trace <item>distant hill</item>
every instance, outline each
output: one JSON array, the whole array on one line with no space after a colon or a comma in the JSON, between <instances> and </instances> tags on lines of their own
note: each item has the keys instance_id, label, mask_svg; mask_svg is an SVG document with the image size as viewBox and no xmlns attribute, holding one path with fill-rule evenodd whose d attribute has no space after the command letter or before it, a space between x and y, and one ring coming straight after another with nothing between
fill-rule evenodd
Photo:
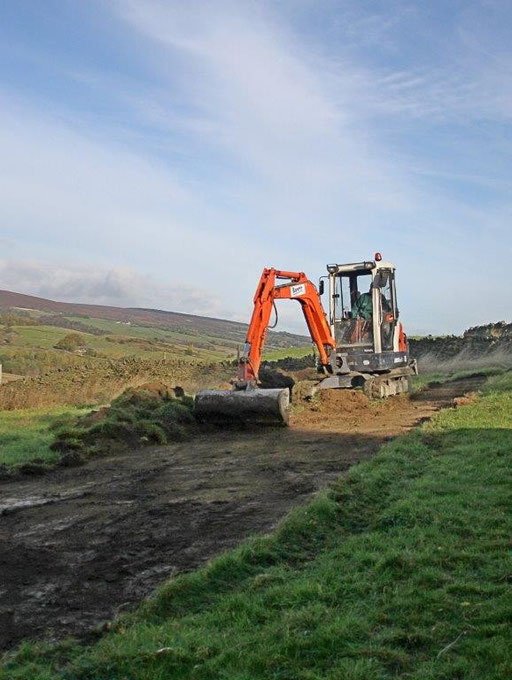
<instances>
[{"instance_id":1,"label":"distant hill","mask_svg":"<svg viewBox=\"0 0 512 680\"><path fill-rule=\"evenodd\" d=\"M243 344L248 326L242 323L210 317L160 310L140 308L127 308L99 305L61 302L5 290L0 290L0 309L11 309L32 310L52 315L52 325L55 325L55 315L87 321L87 319L103 319L122 324L156 328L188 335L206 336L230 343ZM282 331L268 331L267 348L283 348L311 345L310 337Z\"/></svg>"}]
</instances>

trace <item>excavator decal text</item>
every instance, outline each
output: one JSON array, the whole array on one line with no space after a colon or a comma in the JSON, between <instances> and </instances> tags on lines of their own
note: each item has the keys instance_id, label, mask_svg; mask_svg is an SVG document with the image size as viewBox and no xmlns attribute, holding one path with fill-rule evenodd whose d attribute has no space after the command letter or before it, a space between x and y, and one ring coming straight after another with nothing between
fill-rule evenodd
<instances>
[{"instance_id":1,"label":"excavator decal text","mask_svg":"<svg viewBox=\"0 0 512 680\"><path fill-rule=\"evenodd\" d=\"M306 288L305 284L301 284L293 286L290 287L291 291L291 297L298 297L305 294L306 290Z\"/></svg>"}]
</instances>

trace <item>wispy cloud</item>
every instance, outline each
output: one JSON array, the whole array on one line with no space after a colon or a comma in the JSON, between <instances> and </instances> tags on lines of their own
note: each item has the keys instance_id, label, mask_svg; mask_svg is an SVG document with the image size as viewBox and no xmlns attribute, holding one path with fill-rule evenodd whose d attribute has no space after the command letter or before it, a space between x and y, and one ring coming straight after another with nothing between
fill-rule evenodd
<instances>
[{"instance_id":1,"label":"wispy cloud","mask_svg":"<svg viewBox=\"0 0 512 680\"><path fill-rule=\"evenodd\" d=\"M8 239L26 252L50 254L62 250L75 260L80 256L94 265L103 261L137 266L142 271L157 268L172 279L184 280L196 265L198 246L213 256L219 255L221 244L202 219L204 201L194 186L181 179L164 163L146 158L115 143L108 143L95 137L94 131L87 133L43 116L35 117L25 107L3 96L0 117L0 147L2 151L2 161L8 169L0 185L3 230ZM229 245L224 244L222 252L229 252Z\"/></svg>"},{"instance_id":2,"label":"wispy cloud","mask_svg":"<svg viewBox=\"0 0 512 680\"><path fill-rule=\"evenodd\" d=\"M394 116L409 123L421 118L429 127L445 122L466 126L473 121L509 122L512 116L512 51L510 47L510 8L499 2L473 2L461 7L448 6L443 3L421 4L398 0L379 9L364 3L348 3L349 7L343 14L345 20L340 32L347 40L342 52L358 66L355 81L358 92L354 102L359 115L371 118Z\"/></svg>"},{"instance_id":3,"label":"wispy cloud","mask_svg":"<svg viewBox=\"0 0 512 680\"><path fill-rule=\"evenodd\" d=\"M406 193L399 190L407 185L407 180L381 149L369 145L366 136L354 127L350 104L357 72L346 63L343 77L336 92L332 91L328 67L323 70L320 56L312 60L277 18L255 5L227 2L186 4L138 1L118 4L122 15L141 32L160 45L162 69L180 54L187 66L181 87L203 118L212 121L211 130L217 144L248 171L252 171L261 184L256 194L258 201L263 190L267 191L269 207L279 210L279 219L296 220L296 229L308 228L313 215L322 216L336 204L373 203L399 209L407 199Z\"/></svg>"}]
</instances>

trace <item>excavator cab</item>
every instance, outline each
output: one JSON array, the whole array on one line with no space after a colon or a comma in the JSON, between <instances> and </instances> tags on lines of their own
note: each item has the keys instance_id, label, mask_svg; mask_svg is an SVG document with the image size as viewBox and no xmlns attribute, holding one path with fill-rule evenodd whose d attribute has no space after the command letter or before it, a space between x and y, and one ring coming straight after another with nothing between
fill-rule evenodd
<instances>
[{"instance_id":1,"label":"excavator cab","mask_svg":"<svg viewBox=\"0 0 512 680\"><path fill-rule=\"evenodd\" d=\"M332 293L330 304L330 321L338 347L349 351L353 348L357 348L375 351L375 338L383 350L393 350L393 340L398 318L398 310L396 302L395 271L393 266L377 269L379 270L342 271L333 276Z\"/></svg>"},{"instance_id":2,"label":"excavator cab","mask_svg":"<svg viewBox=\"0 0 512 680\"><path fill-rule=\"evenodd\" d=\"M336 342L335 356L331 359L332 375L321 383L320 388L337 387L363 387L373 396L383 397L409 390L408 376L415 372L415 364L410 360L408 342L399 319L395 280L395 266L376 253L374 260L347 264L331 264L327 266L329 306L329 323Z\"/></svg>"}]
</instances>

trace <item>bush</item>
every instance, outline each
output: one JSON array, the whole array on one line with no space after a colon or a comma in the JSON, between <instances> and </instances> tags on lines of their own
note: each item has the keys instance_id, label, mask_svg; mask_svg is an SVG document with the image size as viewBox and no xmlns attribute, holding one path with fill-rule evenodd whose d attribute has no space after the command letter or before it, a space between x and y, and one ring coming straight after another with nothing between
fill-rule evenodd
<instances>
[{"instance_id":1,"label":"bush","mask_svg":"<svg viewBox=\"0 0 512 680\"><path fill-rule=\"evenodd\" d=\"M65 336L58 341L53 348L68 351L77 351L78 349L85 348L86 342L83 336L78 333L70 333Z\"/></svg>"},{"instance_id":2,"label":"bush","mask_svg":"<svg viewBox=\"0 0 512 680\"><path fill-rule=\"evenodd\" d=\"M160 425L156 422L141 421L141 422L137 427L137 432L140 436L143 442L143 438L147 438L148 441L157 444L163 444L167 443L167 436L165 432Z\"/></svg>"}]
</instances>

